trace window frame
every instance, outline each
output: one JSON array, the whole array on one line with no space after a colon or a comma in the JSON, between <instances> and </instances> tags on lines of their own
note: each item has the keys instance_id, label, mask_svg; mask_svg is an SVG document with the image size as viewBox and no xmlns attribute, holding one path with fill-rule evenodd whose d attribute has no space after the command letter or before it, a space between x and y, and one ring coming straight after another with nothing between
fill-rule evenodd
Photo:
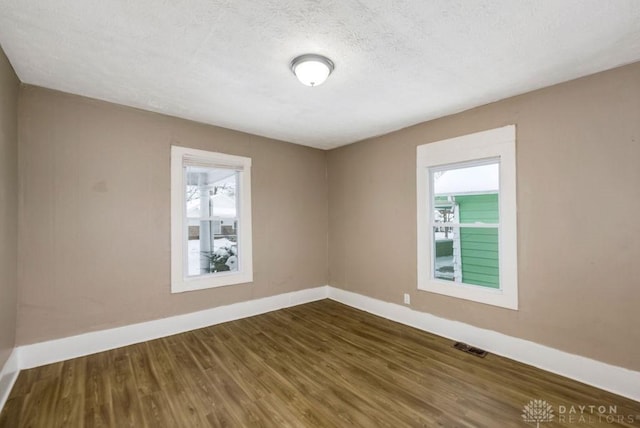
<instances>
[{"instance_id":1,"label":"window frame","mask_svg":"<svg viewBox=\"0 0 640 428\"><path fill-rule=\"evenodd\" d=\"M171 150L171 293L178 293L253 282L252 246L251 195L251 158L172 145ZM238 258L240 262L237 271L225 272L196 276L188 276L187 250L188 230L188 220L186 207L185 156L215 167L238 168L238 232Z\"/></svg>"},{"instance_id":2,"label":"window frame","mask_svg":"<svg viewBox=\"0 0 640 428\"><path fill-rule=\"evenodd\" d=\"M503 127L443 140L418 146L416 159L417 177L417 289L421 290L514 310L518 310L517 237L516 172L516 128L514 124ZM486 287L434 278L434 262L432 255L435 243L432 224L433 214L433 191L431 179L431 171L448 166L455 168L456 164L479 162L493 158L498 158L500 171L499 182L499 217L498 236L500 289Z\"/></svg>"}]
</instances>

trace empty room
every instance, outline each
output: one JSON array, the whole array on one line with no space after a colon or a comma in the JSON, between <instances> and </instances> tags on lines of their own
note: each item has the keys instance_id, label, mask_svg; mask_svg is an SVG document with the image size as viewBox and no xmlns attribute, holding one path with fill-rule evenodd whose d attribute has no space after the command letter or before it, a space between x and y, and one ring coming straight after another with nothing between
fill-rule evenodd
<instances>
[{"instance_id":1,"label":"empty room","mask_svg":"<svg viewBox=\"0 0 640 428\"><path fill-rule=\"evenodd\" d=\"M0 427L640 427L640 2L634 0L320 1L121 0L0 0Z\"/></svg>"}]
</instances>

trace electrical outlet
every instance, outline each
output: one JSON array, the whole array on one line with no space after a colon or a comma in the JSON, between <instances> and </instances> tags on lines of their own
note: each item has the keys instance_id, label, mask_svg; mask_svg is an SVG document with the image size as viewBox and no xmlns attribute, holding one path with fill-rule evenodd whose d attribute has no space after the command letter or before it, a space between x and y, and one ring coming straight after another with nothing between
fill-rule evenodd
<instances>
[{"instance_id":1,"label":"electrical outlet","mask_svg":"<svg viewBox=\"0 0 640 428\"><path fill-rule=\"evenodd\" d=\"M406 293L404 293L404 304L409 305L410 305L410 294Z\"/></svg>"}]
</instances>

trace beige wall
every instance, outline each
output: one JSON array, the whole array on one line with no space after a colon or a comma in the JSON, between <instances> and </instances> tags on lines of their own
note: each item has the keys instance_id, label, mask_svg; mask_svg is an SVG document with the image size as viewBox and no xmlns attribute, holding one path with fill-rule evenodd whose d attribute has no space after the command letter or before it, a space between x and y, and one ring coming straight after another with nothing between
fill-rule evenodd
<instances>
[{"instance_id":1,"label":"beige wall","mask_svg":"<svg viewBox=\"0 0 640 428\"><path fill-rule=\"evenodd\" d=\"M19 114L21 199L20 226L20 287L17 343L25 344L149 320L327 284L327 193L325 152L313 149L38 88L26 86L21 91ZM252 157L254 283L170 295L170 148L172 144Z\"/></svg>"},{"instance_id":2,"label":"beige wall","mask_svg":"<svg viewBox=\"0 0 640 428\"><path fill-rule=\"evenodd\" d=\"M640 331L635 317L640 297L640 225L637 219L640 203L640 64L636 64L530 93L327 152L28 86L21 89L19 113L20 143L20 286L16 342L25 344L153 319L325 284L328 280L331 285L399 304L405 291L411 294L413 308L640 371ZM415 149L417 145L513 123L517 124L518 202L520 311L513 311L416 291ZM253 158L254 284L170 295L169 144L222 151ZM0 262L16 263L10 251ZM2 106L3 136L7 114ZM15 213L2 218L15 223ZM13 168L8 161L3 175ZM327 231L330 251L327 262Z\"/></svg>"},{"instance_id":3,"label":"beige wall","mask_svg":"<svg viewBox=\"0 0 640 428\"><path fill-rule=\"evenodd\" d=\"M439 316L494 330L631 369L640 370L640 330L638 322L640 289L640 63L555 86L412 127L381 137L333 150L328 153L329 199L329 281L331 285L401 305L403 293L411 293L412 308ZM416 290L416 195L415 153L417 145L513 123L517 125L519 293L520 311L512 311Z\"/></svg>"},{"instance_id":4,"label":"beige wall","mask_svg":"<svg viewBox=\"0 0 640 428\"><path fill-rule=\"evenodd\" d=\"M14 346L15 340L17 283L18 211L18 174L17 169L18 157L17 110L19 81L1 48L0 51L0 368L4 365Z\"/></svg>"}]
</instances>

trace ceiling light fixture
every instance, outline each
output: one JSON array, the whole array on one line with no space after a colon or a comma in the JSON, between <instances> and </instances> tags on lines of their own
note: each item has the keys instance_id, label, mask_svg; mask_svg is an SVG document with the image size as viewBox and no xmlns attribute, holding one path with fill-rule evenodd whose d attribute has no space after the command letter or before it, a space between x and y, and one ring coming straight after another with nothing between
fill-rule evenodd
<instances>
[{"instance_id":1,"label":"ceiling light fixture","mask_svg":"<svg viewBox=\"0 0 640 428\"><path fill-rule=\"evenodd\" d=\"M293 59L291 63L291 69L301 83L308 86L318 86L324 82L334 69L334 63L329 59L323 56L315 54L304 54Z\"/></svg>"}]
</instances>

